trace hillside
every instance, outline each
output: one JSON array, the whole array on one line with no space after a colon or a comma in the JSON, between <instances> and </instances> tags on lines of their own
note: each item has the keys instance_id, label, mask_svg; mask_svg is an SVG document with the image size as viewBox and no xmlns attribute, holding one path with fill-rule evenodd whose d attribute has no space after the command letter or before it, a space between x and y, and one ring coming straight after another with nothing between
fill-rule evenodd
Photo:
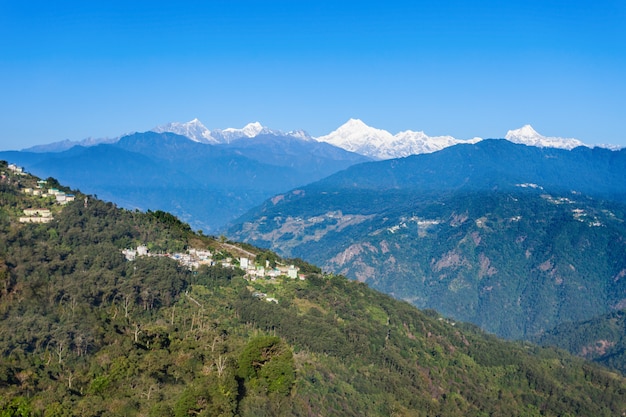
<instances>
[{"instance_id":1,"label":"hillside","mask_svg":"<svg viewBox=\"0 0 626 417\"><path fill-rule=\"evenodd\" d=\"M608 367L616 369L626 375L626 313L623 309L585 321L564 323L536 338L536 342L543 345L559 347L577 355L601 364Z\"/></svg>"},{"instance_id":2,"label":"hillside","mask_svg":"<svg viewBox=\"0 0 626 417\"><path fill-rule=\"evenodd\" d=\"M322 266L324 270L344 274L422 308L432 308L453 319L473 322L492 333L509 338L528 338L548 330L562 322L584 320L626 305L624 280L615 279L626 270L626 234L624 197L626 193L626 153L578 148L573 151L535 148L488 140L474 145L461 145L428 155L357 165L311 185L274 197L242 218L228 233L234 238L274 250L285 256L299 257Z\"/></svg>"},{"instance_id":3,"label":"hillside","mask_svg":"<svg viewBox=\"0 0 626 417\"><path fill-rule=\"evenodd\" d=\"M121 250L146 243L146 251L154 255L195 249L210 253L218 264L226 265L255 252L257 261L270 266L281 261L275 254L194 234L188 226L167 213L127 211L78 192L67 204L24 191L37 187L36 178L12 172L0 162L0 277L3 283L0 292L0 409L3 415L87 416L128 415L174 416L216 415L403 415L407 416L462 415L580 415L611 416L626 412L626 379L575 357L526 344L499 341L471 326L444 320L433 312L420 312L408 304L373 291L366 286L335 275L320 275L318 269L294 259L305 279L279 278L248 280L239 267L205 266L190 270L172 256L139 256L129 262ZM44 223L19 223L24 208L49 209L52 219ZM61 192L70 192L48 179Z\"/></svg>"}]
</instances>

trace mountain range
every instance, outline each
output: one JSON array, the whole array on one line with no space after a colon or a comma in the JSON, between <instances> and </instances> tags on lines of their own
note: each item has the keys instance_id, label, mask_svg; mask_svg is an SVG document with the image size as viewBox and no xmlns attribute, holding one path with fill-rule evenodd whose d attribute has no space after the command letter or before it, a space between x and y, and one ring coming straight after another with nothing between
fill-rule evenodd
<instances>
[{"instance_id":1,"label":"mountain range","mask_svg":"<svg viewBox=\"0 0 626 417\"><path fill-rule=\"evenodd\" d=\"M258 122L249 123L242 128L230 128L209 130L197 118L185 123L174 122L151 129L158 133L174 133L186 137L195 142L214 145L221 144L229 144L240 139L253 139L259 136L291 137L309 141L325 142L346 150L357 153L372 159L384 160L437 151L456 144L475 143L483 139L478 137L466 140L457 139L451 136L428 136L422 131L403 131L394 135L388 131L371 127L358 119L351 119L331 133L314 138L302 130L286 132L265 127ZM508 131L505 138L512 142L532 146L568 149L586 145L579 140L571 138L547 137L538 133L528 124L521 128ZM102 143L116 143L122 136L116 138L88 139L76 142L69 140L31 147L25 150L31 152L57 152L66 150L74 146L92 146Z\"/></svg>"},{"instance_id":2,"label":"mountain range","mask_svg":"<svg viewBox=\"0 0 626 417\"><path fill-rule=\"evenodd\" d=\"M430 137L422 132L405 131L394 135L386 131L369 127L359 120L352 119L330 134L315 139L303 131L283 132L265 127L258 122L250 123L241 129L233 128L209 130L197 119L184 123L171 123L143 133L135 133L115 138L97 139L89 138L79 142L65 141L35 147L21 151L0 152L0 157L23 166L32 173L45 177L52 176L85 192L101 196L127 208L164 210L172 212L196 228L211 233L221 230L230 222L270 197L307 184L358 163L433 152L458 144L478 142L480 137L465 142L449 136ZM571 148L581 143L573 139L545 138L528 126L508 133L507 137L511 141L535 145Z\"/></svg>"},{"instance_id":3,"label":"mountain range","mask_svg":"<svg viewBox=\"0 0 626 417\"><path fill-rule=\"evenodd\" d=\"M506 140L484 140L474 144L457 145L434 153L356 165L317 182L274 197L238 220L228 233L232 238L275 250L284 256L299 257L322 266L326 271L345 274L422 308L432 308L449 317L474 323L491 332L507 338L527 338L536 336L563 322L587 319L626 306L626 286L620 278L626 269L626 151L580 147L569 150L518 145Z\"/></svg>"},{"instance_id":4,"label":"mountain range","mask_svg":"<svg viewBox=\"0 0 626 417\"><path fill-rule=\"evenodd\" d=\"M370 160L365 157L322 142L260 130L253 140L237 140L230 143L210 144L172 133L145 132L124 136L112 143L102 143L92 146L76 146L57 152L18 151L0 152L0 158L24 166L28 172L44 177L52 176L86 193L97 195L126 208L145 210L162 210L174 213L197 229L213 232L273 195L319 179L357 163Z\"/></svg>"}]
</instances>

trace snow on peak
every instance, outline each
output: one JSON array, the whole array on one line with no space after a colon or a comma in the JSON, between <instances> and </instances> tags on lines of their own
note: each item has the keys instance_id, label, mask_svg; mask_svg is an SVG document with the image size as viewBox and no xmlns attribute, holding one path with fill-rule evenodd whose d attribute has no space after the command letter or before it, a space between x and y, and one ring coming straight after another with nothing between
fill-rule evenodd
<instances>
[{"instance_id":1,"label":"snow on peak","mask_svg":"<svg viewBox=\"0 0 626 417\"><path fill-rule=\"evenodd\" d=\"M390 159L425 153L432 153L453 145L467 143L475 143L483 139L478 137L467 140L462 140L449 136L429 136L422 131L416 131L408 130L393 134L387 131L369 126L360 119L352 118L331 133L315 138L300 130L285 133L278 130L269 129L258 122L249 123L242 128L230 128L209 130L196 118L185 123L176 122L155 128L155 132L171 132L185 136L196 142L211 144L227 144L237 140L254 138L260 135L267 135L286 136L303 140L315 140L328 143L346 150L376 159ZM508 131L505 137L509 141L530 146L570 149L586 145L579 140L570 138L550 137L543 136L533 129L531 125L527 124L518 129Z\"/></svg>"},{"instance_id":2,"label":"snow on peak","mask_svg":"<svg viewBox=\"0 0 626 417\"><path fill-rule=\"evenodd\" d=\"M209 144L227 144L239 139L254 138L260 135L264 135L287 136L303 140L312 140L311 136L303 130L299 130L286 133L278 130L269 129L258 122L249 123L242 128L230 128L209 130L196 118L186 123L175 122L154 128L151 130L158 133L169 132L188 137L192 141Z\"/></svg>"},{"instance_id":3,"label":"snow on peak","mask_svg":"<svg viewBox=\"0 0 626 417\"><path fill-rule=\"evenodd\" d=\"M203 143L209 143L214 144L220 142L212 136L211 131L204 126L196 117L192 120L185 123L175 122L154 128L153 131L158 133L169 132L188 137L193 141Z\"/></svg>"},{"instance_id":4,"label":"snow on peak","mask_svg":"<svg viewBox=\"0 0 626 417\"><path fill-rule=\"evenodd\" d=\"M529 124L527 124L522 127L518 129L514 130L509 130L505 138L514 137L533 139L542 136Z\"/></svg>"},{"instance_id":5,"label":"snow on peak","mask_svg":"<svg viewBox=\"0 0 626 417\"><path fill-rule=\"evenodd\" d=\"M377 159L389 159L424 153L431 153L459 143L474 143L482 139L478 138L467 141L458 140L450 136L444 136L430 137L421 131L416 132L408 130L394 135L387 131L371 127L358 119L350 119L346 123L327 135L315 138L319 141L326 142L344 149Z\"/></svg>"},{"instance_id":6,"label":"snow on peak","mask_svg":"<svg viewBox=\"0 0 626 417\"><path fill-rule=\"evenodd\" d=\"M216 130L213 132L215 136L220 136L222 143L229 143L234 140L246 138L253 138L262 134L284 135L282 132L264 127L260 122L254 122L253 123L249 123L240 129L236 128L228 128L220 130Z\"/></svg>"},{"instance_id":7,"label":"snow on peak","mask_svg":"<svg viewBox=\"0 0 626 417\"><path fill-rule=\"evenodd\" d=\"M580 146L586 146L584 143L577 139L572 138L550 137L546 137L535 131L531 125L528 124L518 129L508 131L504 138L514 143L522 144L530 146L543 147L548 147L566 149L570 150Z\"/></svg>"},{"instance_id":8,"label":"snow on peak","mask_svg":"<svg viewBox=\"0 0 626 417\"><path fill-rule=\"evenodd\" d=\"M359 119L351 119L334 131L327 135L316 138L319 142L326 142L338 147L367 156L379 159L386 159L379 155L381 148L385 148L388 143L392 142L394 138L392 134L384 130L374 128L367 125Z\"/></svg>"},{"instance_id":9,"label":"snow on peak","mask_svg":"<svg viewBox=\"0 0 626 417\"><path fill-rule=\"evenodd\" d=\"M295 130L287 132L286 135L292 137L303 140L308 141L316 140L306 131L299 129L301 130Z\"/></svg>"},{"instance_id":10,"label":"snow on peak","mask_svg":"<svg viewBox=\"0 0 626 417\"><path fill-rule=\"evenodd\" d=\"M228 128L221 130L222 134L231 135L239 137L244 137L244 136L249 138L254 137L261 133L265 128L258 122L254 122L246 124L242 129L232 128Z\"/></svg>"}]
</instances>

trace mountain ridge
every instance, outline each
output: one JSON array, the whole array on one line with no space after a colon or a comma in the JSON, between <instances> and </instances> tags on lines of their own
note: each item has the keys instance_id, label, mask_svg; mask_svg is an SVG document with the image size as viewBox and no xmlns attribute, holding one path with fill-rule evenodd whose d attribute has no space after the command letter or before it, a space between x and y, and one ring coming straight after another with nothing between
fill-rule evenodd
<instances>
[{"instance_id":1,"label":"mountain ridge","mask_svg":"<svg viewBox=\"0 0 626 417\"><path fill-rule=\"evenodd\" d=\"M584 319L586 314L600 314L621 305L624 288L614 288L614 279L626 266L626 231L624 227L626 196L626 151L579 147L572 150L530 147L503 140L485 140L472 145L457 145L432 154L415 155L405 158L359 164L312 184L275 197L240 218L228 231L230 237L316 263L330 272L341 273L424 308L433 308L451 317L472 322L501 336L513 338L529 337L552 327L562 320ZM533 305L541 298L552 301ZM595 295L585 295L586 288ZM573 306L568 300L579 300Z\"/></svg>"},{"instance_id":2,"label":"mountain ridge","mask_svg":"<svg viewBox=\"0 0 626 417\"><path fill-rule=\"evenodd\" d=\"M158 126L150 130L159 133L174 133L186 137L195 142L212 145L226 144L243 139L254 139L258 136L271 135L288 138L293 137L301 139L329 143L346 150L379 160L390 159L425 153L431 153L458 144L472 144L484 139L478 137L465 140L457 139L451 136L429 136L422 131L405 130L395 134L366 125L362 120L352 118L330 133L317 137L313 137L303 130L285 132L266 127L258 122L249 123L242 128L230 128L209 130L199 119L196 118L188 122L173 122ZM509 130L503 138L512 142L531 146L570 149L586 145L578 139L557 137L546 137L535 131L530 124L517 129ZM92 146L102 143L114 143L127 134L114 138L89 138L78 142L67 140L46 145L38 145L24 150L32 152L57 152L66 150L74 146ZM619 147L611 145L597 145L602 148L619 149Z\"/></svg>"}]
</instances>

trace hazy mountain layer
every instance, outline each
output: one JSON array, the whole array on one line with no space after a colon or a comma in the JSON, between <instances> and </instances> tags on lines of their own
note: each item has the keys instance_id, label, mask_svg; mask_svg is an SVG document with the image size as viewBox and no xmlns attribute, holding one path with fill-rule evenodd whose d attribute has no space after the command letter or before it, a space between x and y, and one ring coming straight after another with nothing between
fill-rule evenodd
<instances>
[{"instance_id":1,"label":"hazy mountain layer","mask_svg":"<svg viewBox=\"0 0 626 417\"><path fill-rule=\"evenodd\" d=\"M624 200L626 193L626 152L581 148L571 151L526 147L503 141L484 141L474 145L460 145L433 154L358 165L316 183L273 198L240 219L240 224L229 231L234 238L273 249L284 255L301 257L321 265L328 271L340 272L423 308L433 308L450 317L473 322L490 331L505 337L522 338L538 334L564 321L586 319L626 305L626 286L618 277L626 271L626 236Z\"/></svg>"},{"instance_id":2,"label":"hazy mountain layer","mask_svg":"<svg viewBox=\"0 0 626 417\"><path fill-rule=\"evenodd\" d=\"M0 152L0 157L22 166L28 171L43 177L52 176L86 193L94 194L127 208L162 210L171 211L191 224L194 228L214 232L231 220L273 195L316 180L356 163L366 161L366 158L326 144L292 137L267 135L233 145L212 145L195 142L185 137L169 133L145 132L122 137L117 143L85 147L77 146L62 152Z\"/></svg>"}]
</instances>

